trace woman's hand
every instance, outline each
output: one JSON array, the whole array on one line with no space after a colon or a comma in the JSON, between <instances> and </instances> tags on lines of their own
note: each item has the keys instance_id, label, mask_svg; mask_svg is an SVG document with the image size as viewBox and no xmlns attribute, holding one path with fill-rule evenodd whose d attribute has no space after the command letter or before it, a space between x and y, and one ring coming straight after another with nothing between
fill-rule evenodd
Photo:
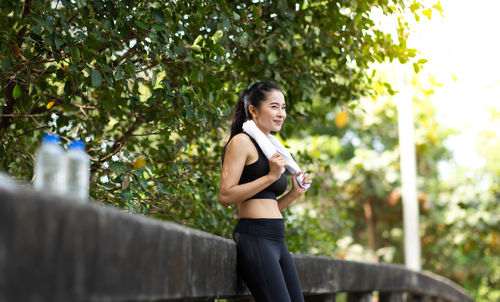
<instances>
[{"instance_id":1,"label":"woman's hand","mask_svg":"<svg viewBox=\"0 0 500 302\"><path fill-rule=\"evenodd\" d=\"M275 153L269 160L269 168L270 170L269 175L270 175L276 180L280 178L281 177L282 169L287 166L285 165L287 164L285 159L281 154L277 153Z\"/></svg>"},{"instance_id":2,"label":"woman's hand","mask_svg":"<svg viewBox=\"0 0 500 302\"><path fill-rule=\"evenodd\" d=\"M303 174L303 184L311 184L312 182L309 174L304 171L306 170L301 170L293 175L292 178L292 189L291 191L295 193L298 196L300 196L304 194L304 193L308 190L300 186L296 178L301 174Z\"/></svg>"}]
</instances>

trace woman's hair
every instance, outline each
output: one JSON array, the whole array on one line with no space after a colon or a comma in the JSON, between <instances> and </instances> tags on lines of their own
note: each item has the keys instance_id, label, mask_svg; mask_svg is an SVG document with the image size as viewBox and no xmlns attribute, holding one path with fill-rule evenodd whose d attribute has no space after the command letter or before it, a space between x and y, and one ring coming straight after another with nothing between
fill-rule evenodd
<instances>
[{"instance_id":1,"label":"woman's hair","mask_svg":"<svg viewBox=\"0 0 500 302\"><path fill-rule=\"evenodd\" d=\"M267 93L273 90L277 90L281 91L280 87L275 83L271 81L260 81L262 82L257 82L249 86L240 93L237 104L234 110L232 123L231 130L231 135L223 149L222 156L222 161L224 160L224 156L227 145L232 138L239 133L243 132L242 127L244 122L251 119L251 115L248 109L249 105L253 105L254 107L259 108L261 102L265 100Z\"/></svg>"}]
</instances>

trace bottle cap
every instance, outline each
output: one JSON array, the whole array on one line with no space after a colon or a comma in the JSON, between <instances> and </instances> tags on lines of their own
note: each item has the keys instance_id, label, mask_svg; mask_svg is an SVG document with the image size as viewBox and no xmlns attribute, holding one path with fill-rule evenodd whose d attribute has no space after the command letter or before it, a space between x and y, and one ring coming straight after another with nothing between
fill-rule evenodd
<instances>
[{"instance_id":1,"label":"bottle cap","mask_svg":"<svg viewBox=\"0 0 500 302\"><path fill-rule=\"evenodd\" d=\"M68 147L70 148L68 149L85 150L85 145L83 141L81 140L75 140L71 141Z\"/></svg>"},{"instance_id":2,"label":"bottle cap","mask_svg":"<svg viewBox=\"0 0 500 302\"><path fill-rule=\"evenodd\" d=\"M60 136L54 133L47 133L43 135L42 140L43 143L54 143L56 144L60 142Z\"/></svg>"}]
</instances>

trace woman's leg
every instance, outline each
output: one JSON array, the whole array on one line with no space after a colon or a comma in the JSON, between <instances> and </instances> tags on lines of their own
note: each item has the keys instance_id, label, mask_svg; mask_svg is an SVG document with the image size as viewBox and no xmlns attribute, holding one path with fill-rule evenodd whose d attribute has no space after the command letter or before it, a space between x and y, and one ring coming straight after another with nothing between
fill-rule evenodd
<instances>
[{"instance_id":1,"label":"woman's leg","mask_svg":"<svg viewBox=\"0 0 500 302\"><path fill-rule=\"evenodd\" d=\"M304 302L303 294L301 288L300 282L296 268L292 258L284 240L283 239L281 249L281 256L280 263L288 291L292 302Z\"/></svg>"},{"instance_id":2,"label":"woman's leg","mask_svg":"<svg viewBox=\"0 0 500 302\"><path fill-rule=\"evenodd\" d=\"M291 302L289 294L282 271L279 260L281 252L282 239L268 238L252 234L235 232L234 237L237 244L237 254L238 270L250 291L257 302Z\"/></svg>"}]
</instances>

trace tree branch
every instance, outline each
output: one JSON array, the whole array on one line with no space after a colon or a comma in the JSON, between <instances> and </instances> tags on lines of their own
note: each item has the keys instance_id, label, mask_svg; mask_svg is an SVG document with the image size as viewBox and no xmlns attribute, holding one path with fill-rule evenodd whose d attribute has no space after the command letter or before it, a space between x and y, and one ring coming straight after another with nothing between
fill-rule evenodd
<instances>
[{"instance_id":1,"label":"tree branch","mask_svg":"<svg viewBox=\"0 0 500 302\"><path fill-rule=\"evenodd\" d=\"M115 143L112 147L110 153L103 157L99 159L99 162L102 163L120 151L129 137L132 136L132 135L136 128L139 123L142 122L143 118L142 116L137 116L136 119L123 136L117 141Z\"/></svg>"},{"instance_id":2,"label":"tree branch","mask_svg":"<svg viewBox=\"0 0 500 302\"><path fill-rule=\"evenodd\" d=\"M39 114L2 114L2 117L17 117L26 118L36 116L42 116L46 114L42 114L38 113Z\"/></svg>"},{"instance_id":3,"label":"tree branch","mask_svg":"<svg viewBox=\"0 0 500 302\"><path fill-rule=\"evenodd\" d=\"M140 136L160 135L165 134L165 131L172 128L173 127L170 126L166 127L157 131L150 132L139 134L132 134L131 136L137 137Z\"/></svg>"},{"instance_id":4,"label":"tree branch","mask_svg":"<svg viewBox=\"0 0 500 302\"><path fill-rule=\"evenodd\" d=\"M48 126L40 126L42 127L38 127L28 130L27 130L20 134L14 137L16 139L30 133L35 131L38 130L47 128L51 128Z\"/></svg>"},{"instance_id":5,"label":"tree branch","mask_svg":"<svg viewBox=\"0 0 500 302\"><path fill-rule=\"evenodd\" d=\"M3 113L0 117L0 129L2 129L6 128L11 125L10 124L12 119L12 117L7 116L13 113L13 109L15 101L15 100L13 96L13 91L16 84L15 82L11 80L7 85L6 90L6 92L7 102L3 109Z\"/></svg>"},{"instance_id":6,"label":"tree branch","mask_svg":"<svg viewBox=\"0 0 500 302\"><path fill-rule=\"evenodd\" d=\"M122 65L125 59L134 53L137 49L139 45L140 41L137 41L135 45L131 48L126 51L126 53L125 53L120 57L119 61L118 66Z\"/></svg>"},{"instance_id":7,"label":"tree branch","mask_svg":"<svg viewBox=\"0 0 500 302\"><path fill-rule=\"evenodd\" d=\"M27 16L26 15L30 13L32 0L25 0L23 6L20 19L22 19ZM25 26L18 32L17 37L19 49L21 47L25 33L26 33L27 27Z\"/></svg>"}]
</instances>

